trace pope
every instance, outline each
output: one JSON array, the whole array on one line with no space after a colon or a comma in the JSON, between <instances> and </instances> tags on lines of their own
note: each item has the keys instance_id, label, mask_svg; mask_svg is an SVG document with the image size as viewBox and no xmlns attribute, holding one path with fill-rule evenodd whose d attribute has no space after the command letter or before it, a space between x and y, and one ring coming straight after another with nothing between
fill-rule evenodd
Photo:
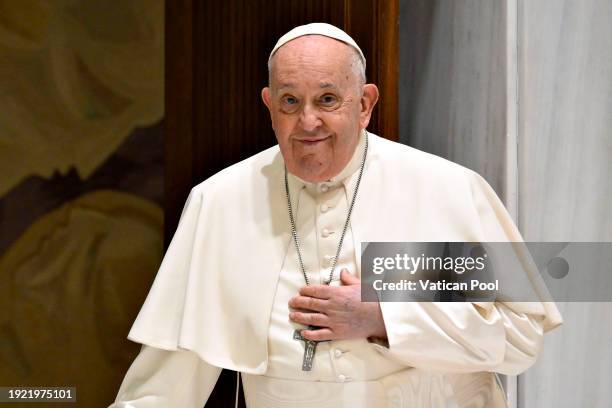
<instances>
[{"instance_id":1,"label":"pope","mask_svg":"<svg viewBox=\"0 0 612 408\"><path fill-rule=\"evenodd\" d=\"M443 159L379 137L366 131L379 94L376 85L366 83L364 55L353 39L341 30L328 24L315 23L297 27L280 38L269 57L269 85L262 90L262 101L268 108L278 145L222 171L192 188L178 227L147 298L128 336L143 346L123 382L112 407L203 407L223 368L241 373L247 407L499 407L507 405L495 373L515 375L531 366L540 352L544 333L562 323L556 306L543 295L531 302L361 302L359 243L376 241L441 242L522 241L519 232L491 187L477 173Z\"/></svg>"}]
</instances>

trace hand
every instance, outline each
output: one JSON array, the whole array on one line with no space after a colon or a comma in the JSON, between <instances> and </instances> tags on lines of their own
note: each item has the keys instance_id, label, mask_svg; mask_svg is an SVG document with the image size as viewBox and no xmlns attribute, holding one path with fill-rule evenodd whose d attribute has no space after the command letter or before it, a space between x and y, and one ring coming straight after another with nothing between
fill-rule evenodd
<instances>
[{"instance_id":1,"label":"hand","mask_svg":"<svg viewBox=\"0 0 612 408\"><path fill-rule=\"evenodd\" d=\"M324 285L314 285L301 288L298 296L293 297L289 302L289 306L298 310L289 314L291 321L304 325L322 327L315 330L302 330L301 335L310 340L323 341L375 337L386 340L387 336L379 302L361 302L361 288L360 279L351 275L347 269L343 269L340 276L343 286L335 287Z\"/></svg>"}]
</instances>

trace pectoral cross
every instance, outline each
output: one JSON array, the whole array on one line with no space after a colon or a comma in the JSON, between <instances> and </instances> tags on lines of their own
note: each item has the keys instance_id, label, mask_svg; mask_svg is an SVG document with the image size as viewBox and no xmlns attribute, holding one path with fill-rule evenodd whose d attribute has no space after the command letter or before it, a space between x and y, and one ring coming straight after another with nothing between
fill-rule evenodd
<instances>
[{"instance_id":1,"label":"pectoral cross","mask_svg":"<svg viewBox=\"0 0 612 408\"><path fill-rule=\"evenodd\" d=\"M293 339L303 341L305 346L303 360L302 371L311 371L316 350L318 343L323 341L317 341L311 340L304 338L301 334L301 329L296 329L293 335ZM310 330L317 329L318 327L311 326L307 328Z\"/></svg>"}]
</instances>

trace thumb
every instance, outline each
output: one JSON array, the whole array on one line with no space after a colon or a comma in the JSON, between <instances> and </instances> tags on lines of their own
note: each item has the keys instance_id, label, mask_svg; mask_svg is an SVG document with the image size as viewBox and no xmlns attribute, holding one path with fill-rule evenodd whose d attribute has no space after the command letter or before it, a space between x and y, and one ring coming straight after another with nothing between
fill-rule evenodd
<instances>
[{"instance_id":1,"label":"thumb","mask_svg":"<svg viewBox=\"0 0 612 408\"><path fill-rule=\"evenodd\" d=\"M341 282L345 285L353 285L360 284L360 279L350 274L348 270L345 268L341 270L341 276L340 274Z\"/></svg>"}]
</instances>

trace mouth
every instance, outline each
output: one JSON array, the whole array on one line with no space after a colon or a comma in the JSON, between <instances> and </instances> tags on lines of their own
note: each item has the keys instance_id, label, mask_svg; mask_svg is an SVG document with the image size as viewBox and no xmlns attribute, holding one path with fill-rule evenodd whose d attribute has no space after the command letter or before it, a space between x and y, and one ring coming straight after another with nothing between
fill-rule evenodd
<instances>
[{"instance_id":1,"label":"mouth","mask_svg":"<svg viewBox=\"0 0 612 408\"><path fill-rule=\"evenodd\" d=\"M295 139L299 142L309 146L315 145L319 143L323 142L331 137L332 136L324 136L320 137L304 138Z\"/></svg>"}]
</instances>

